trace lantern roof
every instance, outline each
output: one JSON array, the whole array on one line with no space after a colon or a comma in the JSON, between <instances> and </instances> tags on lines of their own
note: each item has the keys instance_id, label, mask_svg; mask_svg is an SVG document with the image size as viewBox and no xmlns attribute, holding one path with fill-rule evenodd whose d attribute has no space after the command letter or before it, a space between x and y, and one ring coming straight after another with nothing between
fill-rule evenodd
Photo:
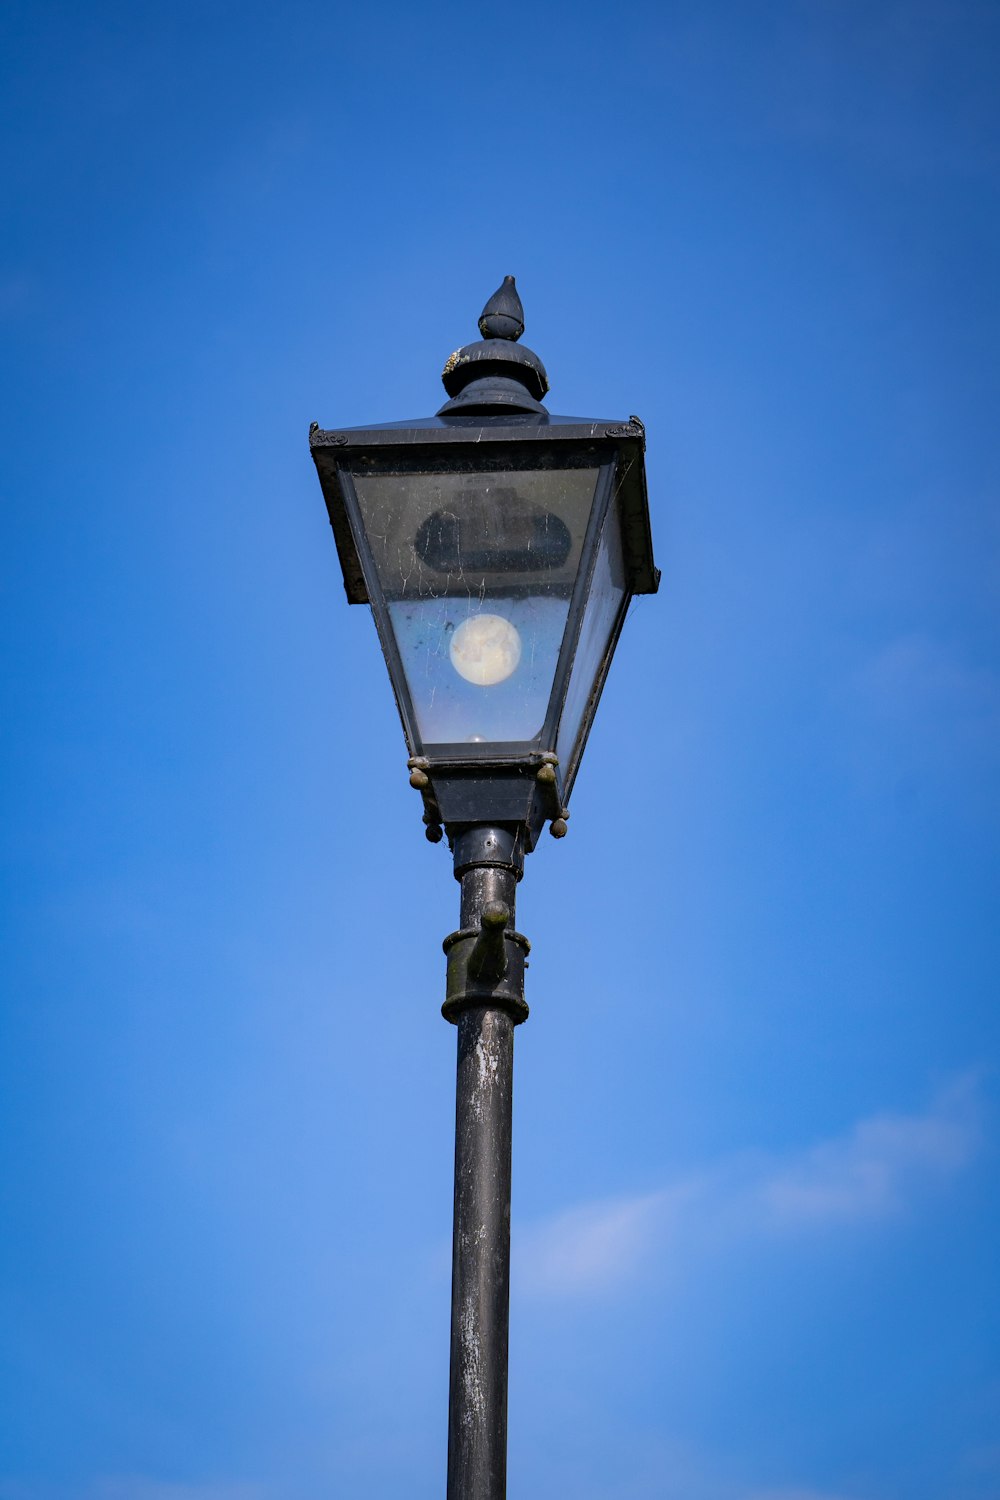
<instances>
[{"instance_id":1,"label":"lantern roof","mask_svg":"<svg viewBox=\"0 0 1000 1500\"><path fill-rule=\"evenodd\" d=\"M372 469L389 464L426 471L464 461L494 468L497 463L560 462L560 456L590 452L596 459L617 457L616 489L620 497L630 589L635 594L656 593L661 571L654 564L644 461L645 429L640 419L591 419L569 416L532 416L503 414L499 416L441 415L373 426L324 430L314 423L310 430L310 447L321 481L340 558L348 601L367 604L369 598L342 500L340 474L346 469Z\"/></svg>"}]
</instances>

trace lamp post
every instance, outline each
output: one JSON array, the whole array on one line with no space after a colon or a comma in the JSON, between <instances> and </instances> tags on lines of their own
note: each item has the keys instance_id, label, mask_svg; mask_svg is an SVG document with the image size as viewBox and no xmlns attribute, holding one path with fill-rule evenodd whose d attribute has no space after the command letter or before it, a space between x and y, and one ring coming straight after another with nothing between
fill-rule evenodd
<instances>
[{"instance_id":1,"label":"lamp post","mask_svg":"<svg viewBox=\"0 0 1000 1500\"><path fill-rule=\"evenodd\" d=\"M541 403L549 384L540 359L522 344L523 310L512 277L506 277L479 317L481 340L455 351L441 376L449 398L434 417L364 428L310 431L310 441L339 554L349 603L371 605L410 752L410 784L421 793L426 837L437 843L446 833L461 891L460 928L446 939L447 975L443 1015L458 1028L458 1051L447 1500L501 1500L505 1497L513 1031L528 1015L523 982L529 944L514 926L516 885L546 821L556 839L567 833L568 803L602 688L632 594L655 592L660 578L652 559L641 423L552 416Z\"/></svg>"}]
</instances>

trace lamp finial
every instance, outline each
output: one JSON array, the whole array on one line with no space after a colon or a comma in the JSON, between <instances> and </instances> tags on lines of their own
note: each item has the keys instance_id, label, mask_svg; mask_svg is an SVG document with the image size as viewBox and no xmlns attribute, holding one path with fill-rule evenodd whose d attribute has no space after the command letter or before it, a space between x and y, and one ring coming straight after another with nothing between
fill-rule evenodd
<instances>
[{"instance_id":1,"label":"lamp finial","mask_svg":"<svg viewBox=\"0 0 1000 1500\"><path fill-rule=\"evenodd\" d=\"M477 323L484 339L499 338L514 341L518 340L524 332L524 320L523 307L515 286L515 278L508 274L500 287L486 303Z\"/></svg>"},{"instance_id":2,"label":"lamp finial","mask_svg":"<svg viewBox=\"0 0 1000 1500\"><path fill-rule=\"evenodd\" d=\"M437 415L498 415L504 412L548 416L542 401L549 387L543 363L533 351L517 343L524 330L524 314L513 276L508 275L484 307L478 323L483 340L456 350L445 364L441 379L450 398Z\"/></svg>"}]
</instances>

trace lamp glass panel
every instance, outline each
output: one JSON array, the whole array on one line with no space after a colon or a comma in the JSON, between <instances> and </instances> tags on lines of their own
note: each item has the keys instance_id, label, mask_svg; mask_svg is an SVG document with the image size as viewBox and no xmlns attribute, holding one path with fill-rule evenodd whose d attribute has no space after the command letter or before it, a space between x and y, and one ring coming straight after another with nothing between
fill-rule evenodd
<instances>
[{"instance_id":1,"label":"lamp glass panel","mask_svg":"<svg viewBox=\"0 0 1000 1500\"><path fill-rule=\"evenodd\" d=\"M585 609L557 737L556 752L565 775L571 780L579 754L578 743L589 719L592 699L599 690L603 679L602 668L628 593L618 506L613 504L609 509L598 548L590 590Z\"/></svg>"},{"instance_id":2,"label":"lamp glass panel","mask_svg":"<svg viewBox=\"0 0 1000 1500\"><path fill-rule=\"evenodd\" d=\"M353 481L422 743L425 747L539 743L599 473L597 466L581 468L404 474L356 474Z\"/></svg>"}]
</instances>

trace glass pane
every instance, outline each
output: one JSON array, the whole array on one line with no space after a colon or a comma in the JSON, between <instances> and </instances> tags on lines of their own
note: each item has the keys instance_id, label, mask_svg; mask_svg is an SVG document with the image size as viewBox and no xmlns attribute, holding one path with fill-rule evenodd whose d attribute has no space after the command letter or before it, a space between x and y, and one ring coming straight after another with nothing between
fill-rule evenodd
<instances>
[{"instance_id":1,"label":"glass pane","mask_svg":"<svg viewBox=\"0 0 1000 1500\"><path fill-rule=\"evenodd\" d=\"M593 467L582 469L505 471L496 473L374 474L354 476L359 503L395 636L423 745L538 741L543 726L599 471Z\"/></svg>"},{"instance_id":2,"label":"glass pane","mask_svg":"<svg viewBox=\"0 0 1000 1500\"><path fill-rule=\"evenodd\" d=\"M580 731L589 717L591 700L600 680L603 661L613 635L627 591L618 505L612 505L606 520L595 564L591 590L587 601L557 738L556 751L565 777L572 777Z\"/></svg>"}]
</instances>

